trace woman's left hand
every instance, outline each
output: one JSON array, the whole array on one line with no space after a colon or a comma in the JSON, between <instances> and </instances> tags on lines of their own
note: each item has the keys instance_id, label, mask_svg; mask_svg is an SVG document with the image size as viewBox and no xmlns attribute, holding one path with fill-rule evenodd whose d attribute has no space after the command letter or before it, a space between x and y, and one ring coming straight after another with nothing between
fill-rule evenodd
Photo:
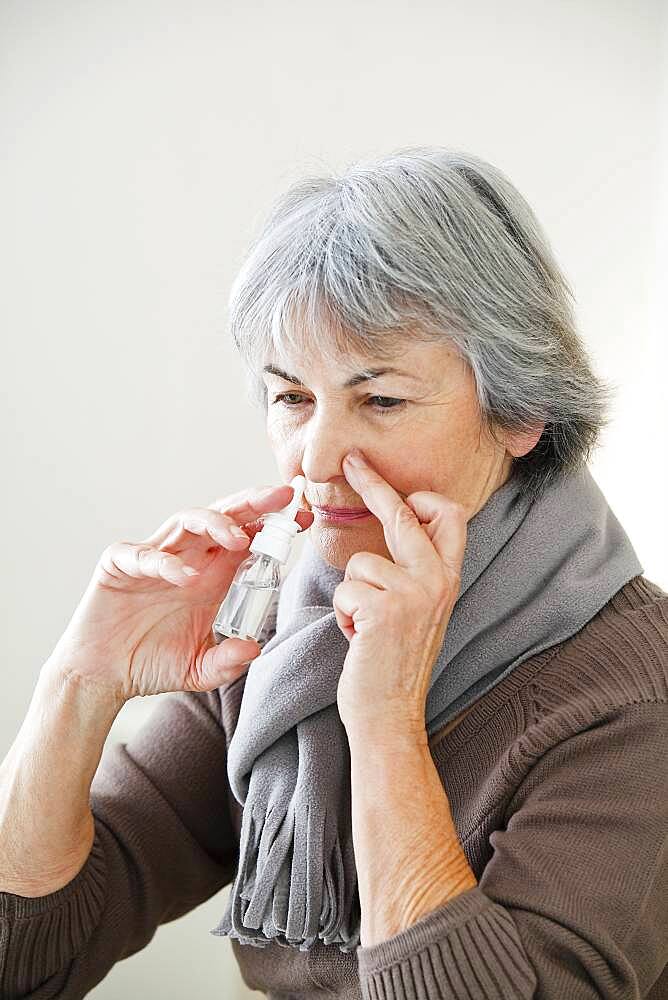
<instances>
[{"instance_id":1,"label":"woman's left hand","mask_svg":"<svg viewBox=\"0 0 668 1000\"><path fill-rule=\"evenodd\" d=\"M432 673L459 590L467 532L467 516L463 507L440 493L420 490L407 496L405 501L366 461L364 468L356 468L345 460L345 475L368 509L380 519L392 561L369 551L356 551L347 562L344 579L334 588L333 605L338 625L350 643L337 690L337 705L345 729L368 732L370 726L424 738L426 701Z\"/></svg>"}]
</instances>

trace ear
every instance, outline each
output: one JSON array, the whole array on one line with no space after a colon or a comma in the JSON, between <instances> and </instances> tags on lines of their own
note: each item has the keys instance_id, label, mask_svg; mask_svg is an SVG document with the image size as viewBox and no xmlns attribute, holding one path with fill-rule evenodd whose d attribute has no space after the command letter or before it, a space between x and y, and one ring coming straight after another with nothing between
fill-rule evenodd
<instances>
[{"instance_id":1,"label":"ear","mask_svg":"<svg viewBox=\"0 0 668 1000\"><path fill-rule=\"evenodd\" d=\"M544 422L527 432L510 434L506 436L506 450L514 457L519 457L523 456L532 450L539 440L545 427Z\"/></svg>"}]
</instances>

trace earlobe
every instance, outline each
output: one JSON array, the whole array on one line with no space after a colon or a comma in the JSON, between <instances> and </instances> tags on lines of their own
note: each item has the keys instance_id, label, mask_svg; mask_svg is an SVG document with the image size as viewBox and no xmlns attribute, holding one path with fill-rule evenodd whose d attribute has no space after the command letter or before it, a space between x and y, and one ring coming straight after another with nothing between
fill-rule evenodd
<instances>
[{"instance_id":1,"label":"earlobe","mask_svg":"<svg viewBox=\"0 0 668 1000\"><path fill-rule=\"evenodd\" d=\"M538 442L545 428L545 423L541 423L539 426L528 432L509 435L506 447L510 454L516 458L521 457L529 453L535 446Z\"/></svg>"}]
</instances>

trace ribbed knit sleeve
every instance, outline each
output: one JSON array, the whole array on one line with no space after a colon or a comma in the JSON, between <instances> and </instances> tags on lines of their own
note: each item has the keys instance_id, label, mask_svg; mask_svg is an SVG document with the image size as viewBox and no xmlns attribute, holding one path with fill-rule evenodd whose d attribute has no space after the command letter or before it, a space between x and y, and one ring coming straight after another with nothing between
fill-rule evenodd
<instances>
[{"instance_id":1,"label":"ribbed knit sleeve","mask_svg":"<svg viewBox=\"0 0 668 1000\"><path fill-rule=\"evenodd\" d=\"M56 998L71 1000L85 996L118 961L146 947L159 925L182 916L234 880L238 850L229 814L225 735L220 723L219 693L173 693L162 699L142 728L129 741L108 746L91 785L91 806L95 822L95 841L85 864L67 885L45 896L32 898L0 892L0 1000Z\"/></svg>"},{"instance_id":2,"label":"ribbed knit sleeve","mask_svg":"<svg viewBox=\"0 0 668 1000\"><path fill-rule=\"evenodd\" d=\"M488 837L493 853L476 887L462 893L391 938L356 951L364 1000L523 1000L540 996L541 1000L636 1000L645 997L668 961L668 711L665 701L628 704L584 723L582 730L555 744L539 758L519 786L506 813L504 825Z\"/></svg>"}]
</instances>

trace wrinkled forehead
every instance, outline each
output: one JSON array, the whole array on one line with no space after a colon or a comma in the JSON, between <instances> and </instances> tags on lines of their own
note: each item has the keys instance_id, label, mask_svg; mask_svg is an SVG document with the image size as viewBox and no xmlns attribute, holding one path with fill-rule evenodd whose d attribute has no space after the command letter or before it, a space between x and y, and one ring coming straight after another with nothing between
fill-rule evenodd
<instances>
[{"instance_id":1,"label":"wrinkled forehead","mask_svg":"<svg viewBox=\"0 0 668 1000\"><path fill-rule=\"evenodd\" d=\"M353 332L325 327L309 331L304 330L296 337L269 344L262 365L274 365L286 371L293 372L304 370L315 371L323 367L337 371L344 375L352 375L365 370L379 368L385 365L404 368L419 365L419 355L420 339L404 332L390 331L380 331L372 338L366 338Z\"/></svg>"},{"instance_id":2,"label":"wrinkled forehead","mask_svg":"<svg viewBox=\"0 0 668 1000\"><path fill-rule=\"evenodd\" d=\"M325 363L356 370L377 362L395 360L403 355L419 339L416 332L400 328L392 329L372 328L366 323L357 327L345 324L333 308L320 299L311 299L308 303L292 301L275 316L271 325L271 334L264 346L264 363L286 367L288 363L314 366Z\"/></svg>"},{"instance_id":3,"label":"wrinkled forehead","mask_svg":"<svg viewBox=\"0 0 668 1000\"><path fill-rule=\"evenodd\" d=\"M334 370L345 376L395 363L400 359L407 363L407 346L399 350L378 350L374 348L365 351L359 347L324 339L306 345L298 350L286 345L281 345L282 349L271 348L263 361L263 365L272 365L285 371L293 373L304 371L317 371L321 369Z\"/></svg>"}]
</instances>

